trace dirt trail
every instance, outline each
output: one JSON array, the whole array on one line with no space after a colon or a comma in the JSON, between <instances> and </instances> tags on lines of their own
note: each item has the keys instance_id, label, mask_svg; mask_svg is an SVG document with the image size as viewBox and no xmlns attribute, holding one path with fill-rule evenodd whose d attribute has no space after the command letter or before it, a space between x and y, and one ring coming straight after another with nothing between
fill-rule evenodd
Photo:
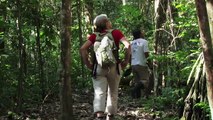
<instances>
[{"instance_id":1,"label":"dirt trail","mask_svg":"<svg viewBox=\"0 0 213 120\"><path fill-rule=\"evenodd\" d=\"M119 94L118 111L118 115L116 116L116 120L158 120L157 116L154 115L147 112L146 111L143 107L143 104L140 103L139 100L134 100L129 96L127 91L120 91ZM75 97L76 99L74 100L77 102L79 103L74 103L74 108L75 114L78 120L93 120L92 109L93 111L92 104L93 98L93 94L91 93L85 93L80 95L76 95Z\"/></svg>"}]
</instances>

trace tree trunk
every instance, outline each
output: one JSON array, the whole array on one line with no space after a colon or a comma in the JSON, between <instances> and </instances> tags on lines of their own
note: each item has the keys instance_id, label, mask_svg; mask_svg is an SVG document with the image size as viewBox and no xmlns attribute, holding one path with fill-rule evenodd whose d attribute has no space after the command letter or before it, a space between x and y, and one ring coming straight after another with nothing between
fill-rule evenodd
<instances>
[{"instance_id":1,"label":"tree trunk","mask_svg":"<svg viewBox=\"0 0 213 120\"><path fill-rule=\"evenodd\" d=\"M3 25L1 25L0 28L0 35L1 33L0 38L0 54L4 52L5 43L3 38L5 30L6 27ZM5 22L7 10L6 7L5 3L6 5L6 1L3 2L1 2L0 9L0 15L3 19L3 21L0 21L0 22L4 23L2 22Z\"/></svg>"},{"instance_id":2,"label":"tree trunk","mask_svg":"<svg viewBox=\"0 0 213 120\"><path fill-rule=\"evenodd\" d=\"M87 10L83 11L87 13L85 14L83 14L89 18L89 20L85 22L87 22L86 26L87 24L87 28L90 28L91 25L93 25L93 21L94 17L93 12L94 14L94 9L93 0L86 0L85 3L85 8L83 8Z\"/></svg>"},{"instance_id":3,"label":"tree trunk","mask_svg":"<svg viewBox=\"0 0 213 120\"><path fill-rule=\"evenodd\" d=\"M82 8L86 10L84 10L84 14L83 15L87 18L90 18L88 19L87 19L86 24L86 28L91 28L86 30L89 32L87 33L91 33L95 31L93 31L94 29L90 27L93 26L94 14L94 9L95 11L93 0L86 0L84 4L82 4L86 7ZM90 71L88 75L88 71L86 75L85 73L85 78L86 80L91 79L91 75ZM91 49L89 49L89 53L92 53L93 50ZM86 36L83 37L86 38Z\"/></svg>"},{"instance_id":4,"label":"tree trunk","mask_svg":"<svg viewBox=\"0 0 213 120\"><path fill-rule=\"evenodd\" d=\"M126 5L126 0L122 0L123 7L124 6Z\"/></svg>"},{"instance_id":5,"label":"tree trunk","mask_svg":"<svg viewBox=\"0 0 213 120\"><path fill-rule=\"evenodd\" d=\"M213 0L207 0L207 10L209 21L210 30L212 42L213 42Z\"/></svg>"},{"instance_id":6,"label":"tree trunk","mask_svg":"<svg viewBox=\"0 0 213 120\"><path fill-rule=\"evenodd\" d=\"M22 24L21 13L21 4L20 0L15 1L17 2L17 7L18 11L16 12L18 12L17 25L18 38L19 42L19 66L18 66L20 74L19 72L18 87L18 88L17 109L16 108L17 112L23 111L22 110L23 95L24 91L23 88L24 88L23 84L25 80L26 70L26 58L25 45L22 34L22 26L21 22Z\"/></svg>"},{"instance_id":7,"label":"tree trunk","mask_svg":"<svg viewBox=\"0 0 213 120\"><path fill-rule=\"evenodd\" d=\"M70 72L71 66L71 57L70 53L71 45L71 7L71 0L62 0L62 15L61 21L62 19L61 37L61 62L62 68L60 72L61 91L61 119L64 120L71 120L75 119L73 117L72 102L73 104L72 98L71 79L70 75L71 71Z\"/></svg>"},{"instance_id":8,"label":"tree trunk","mask_svg":"<svg viewBox=\"0 0 213 120\"><path fill-rule=\"evenodd\" d=\"M163 44L164 36L163 36L164 34L162 30L164 26L162 25L165 23L166 19L166 12L167 8L168 0L155 0L155 30L156 30L155 32L154 51L155 55L162 55L163 53ZM162 73L158 73L161 64L157 63L157 60L153 60L155 63L153 71L154 77L154 92L156 95L159 94L160 89L162 84L161 85L162 81Z\"/></svg>"},{"instance_id":9,"label":"tree trunk","mask_svg":"<svg viewBox=\"0 0 213 120\"><path fill-rule=\"evenodd\" d=\"M80 47L83 43L82 30L82 17L81 19L82 13L82 2L79 0L78 3L78 10L77 8L78 12L77 10L78 15L78 19L79 33L79 38L80 44L79 45ZM81 74L83 79L85 79L85 75L84 72L85 74L84 68L85 70L84 66L82 56L81 59Z\"/></svg>"},{"instance_id":10,"label":"tree trunk","mask_svg":"<svg viewBox=\"0 0 213 120\"><path fill-rule=\"evenodd\" d=\"M42 100L43 99L45 98L45 85L44 87L45 83L44 76L43 63L42 56L41 51L42 53L41 48L40 33L41 22L40 19L40 8L39 8L40 6L38 2L37 9L37 14L35 19L36 27L36 34L37 32L36 40L36 44L38 57L38 61L39 75L41 91Z\"/></svg>"},{"instance_id":11,"label":"tree trunk","mask_svg":"<svg viewBox=\"0 0 213 120\"><path fill-rule=\"evenodd\" d=\"M212 42L211 37L209 24L205 0L195 0L196 7L198 19L200 33L200 37L201 39L203 52L204 58L205 67L206 71L207 81L207 94L210 108L211 112L211 117L213 120L213 59L212 46ZM211 4L212 2L212 0L211 0Z\"/></svg>"}]
</instances>

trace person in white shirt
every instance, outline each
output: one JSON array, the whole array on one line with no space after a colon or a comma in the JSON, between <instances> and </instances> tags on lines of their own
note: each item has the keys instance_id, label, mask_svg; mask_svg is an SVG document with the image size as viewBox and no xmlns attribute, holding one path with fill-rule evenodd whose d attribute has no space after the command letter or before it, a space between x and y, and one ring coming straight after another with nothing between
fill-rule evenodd
<instances>
[{"instance_id":1,"label":"person in white shirt","mask_svg":"<svg viewBox=\"0 0 213 120\"><path fill-rule=\"evenodd\" d=\"M148 96L146 90L148 90L149 78L149 67L147 57L148 59L149 55L148 41L144 39L144 35L139 28L135 30L134 29L132 33L133 37L133 41L131 43L131 62L132 70L134 78L133 82L132 97L135 98L140 98L141 96L141 89L144 89L145 98L146 97Z\"/></svg>"}]
</instances>

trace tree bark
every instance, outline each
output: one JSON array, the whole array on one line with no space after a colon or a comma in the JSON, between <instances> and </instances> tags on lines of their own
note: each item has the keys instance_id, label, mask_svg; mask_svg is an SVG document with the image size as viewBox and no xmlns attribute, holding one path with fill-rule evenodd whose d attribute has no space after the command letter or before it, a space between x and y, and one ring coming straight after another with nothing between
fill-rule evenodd
<instances>
[{"instance_id":1,"label":"tree bark","mask_svg":"<svg viewBox=\"0 0 213 120\"><path fill-rule=\"evenodd\" d=\"M37 14L35 19L36 27L36 34L37 32L36 40L36 44L38 57L38 61L39 75L41 91L42 100L43 99L45 98L45 86L44 86L45 84L44 75L43 60L42 56L41 52L42 54L41 47L40 32L41 23L40 18L40 8L39 8L40 6L38 2L37 7Z\"/></svg>"},{"instance_id":2,"label":"tree bark","mask_svg":"<svg viewBox=\"0 0 213 120\"><path fill-rule=\"evenodd\" d=\"M83 8L87 10L83 12L86 12L86 14L83 14L89 18L89 21L85 21L88 23L86 24L89 29L92 24L93 26L94 14L93 16L94 12L94 7L93 0L86 0L85 3L85 8ZM91 32L90 30L89 32Z\"/></svg>"},{"instance_id":3,"label":"tree bark","mask_svg":"<svg viewBox=\"0 0 213 120\"><path fill-rule=\"evenodd\" d=\"M213 120L213 58L212 47L212 43L210 31L209 22L207 12L206 4L205 0L195 0L196 7L198 19L200 33L200 37L202 44L203 53L204 57L204 61L206 70L207 82L207 94L210 108L211 112L211 117Z\"/></svg>"},{"instance_id":4,"label":"tree bark","mask_svg":"<svg viewBox=\"0 0 213 120\"><path fill-rule=\"evenodd\" d=\"M3 38L5 30L6 27L3 25L1 26L0 27L0 54L4 52L5 43ZM0 21L1 22L3 22L1 23L5 22L7 11L6 4L5 6L6 2L6 1L2 2L1 1L0 10L0 15L3 19L3 21Z\"/></svg>"},{"instance_id":5,"label":"tree bark","mask_svg":"<svg viewBox=\"0 0 213 120\"><path fill-rule=\"evenodd\" d=\"M19 44L19 61L18 65L19 63L18 69L19 67L19 73L18 86L18 90L17 107L16 111L18 112L22 111L22 107L23 99L24 89L23 91L24 87L23 84L24 84L26 72L26 57L25 44L23 39L22 30L22 26L21 22L22 24L21 11L21 4L20 0L15 1L17 2L17 10L18 14L17 19L17 28Z\"/></svg>"},{"instance_id":6,"label":"tree bark","mask_svg":"<svg viewBox=\"0 0 213 120\"><path fill-rule=\"evenodd\" d=\"M168 2L168 0L155 0L155 30L156 30L155 33L154 40L155 38L154 45L155 43L154 47L154 51L155 55L162 55L163 53L163 39L164 41L163 31L160 29L163 29L164 26L162 25L165 23L166 19L166 13ZM154 91L155 95L159 94L160 89L162 81L162 73L160 73L158 72L161 64L157 63L157 60L153 60L155 63L153 71L154 77Z\"/></svg>"},{"instance_id":7,"label":"tree bark","mask_svg":"<svg viewBox=\"0 0 213 120\"><path fill-rule=\"evenodd\" d=\"M64 120L71 120L75 119L73 117L72 102L73 104L72 98L71 79L70 75L71 71L70 72L71 66L71 57L70 53L71 45L71 7L71 0L62 0L62 16L61 21L62 19L61 37L61 62L62 68L60 72L61 91L61 119Z\"/></svg>"},{"instance_id":8,"label":"tree bark","mask_svg":"<svg viewBox=\"0 0 213 120\"><path fill-rule=\"evenodd\" d=\"M126 4L126 0L122 0L122 5L125 6Z\"/></svg>"},{"instance_id":9,"label":"tree bark","mask_svg":"<svg viewBox=\"0 0 213 120\"><path fill-rule=\"evenodd\" d=\"M207 5L206 3L207 9L207 10L209 21L210 30L212 42L213 42L213 0L207 0Z\"/></svg>"},{"instance_id":10,"label":"tree bark","mask_svg":"<svg viewBox=\"0 0 213 120\"><path fill-rule=\"evenodd\" d=\"M79 33L79 38L80 44L79 45L80 47L83 43L82 30L82 17L81 19L82 13L82 2L79 0L78 3L78 12L77 10L78 15L78 19ZM83 79L85 79L85 75L84 72L85 74L84 68L85 70L83 60L81 57L81 74Z\"/></svg>"}]
</instances>

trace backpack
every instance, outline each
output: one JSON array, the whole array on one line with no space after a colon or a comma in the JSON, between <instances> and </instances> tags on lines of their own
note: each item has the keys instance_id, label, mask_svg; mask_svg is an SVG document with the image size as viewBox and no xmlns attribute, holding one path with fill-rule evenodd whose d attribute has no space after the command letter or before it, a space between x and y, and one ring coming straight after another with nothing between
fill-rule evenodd
<instances>
[{"instance_id":1,"label":"backpack","mask_svg":"<svg viewBox=\"0 0 213 120\"><path fill-rule=\"evenodd\" d=\"M112 35L112 30L109 30L105 33L101 33L97 32L95 33L96 35L96 40L94 44L94 51L95 55L96 63L102 67L103 68L112 67L110 66L116 65L117 61L116 53L118 53L115 51L118 51L117 46L115 44L114 39Z\"/></svg>"}]
</instances>

